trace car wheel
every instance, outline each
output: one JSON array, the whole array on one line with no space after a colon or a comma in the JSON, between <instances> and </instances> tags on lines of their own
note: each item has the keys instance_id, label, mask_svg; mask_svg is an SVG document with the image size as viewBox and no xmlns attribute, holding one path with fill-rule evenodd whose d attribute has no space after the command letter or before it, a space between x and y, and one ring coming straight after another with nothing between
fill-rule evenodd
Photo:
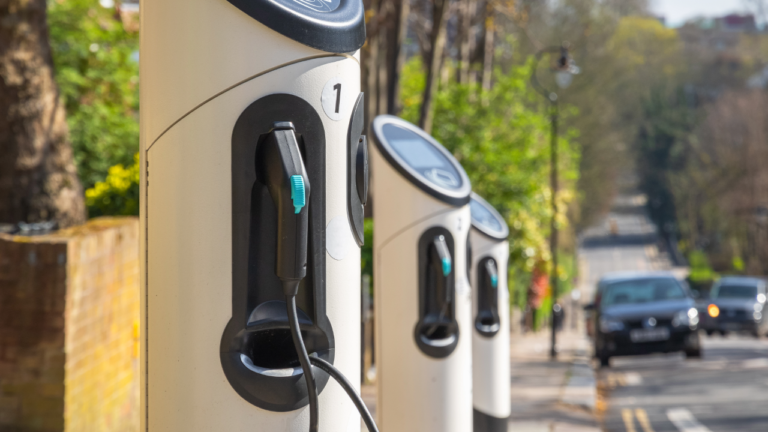
<instances>
[{"instance_id":1,"label":"car wheel","mask_svg":"<svg viewBox=\"0 0 768 432\"><path fill-rule=\"evenodd\" d=\"M601 356L600 358L599 356L600 366L602 368L609 368L610 366L610 357L606 356Z\"/></svg>"},{"instance_id":2,"label":"car wheel","mask_svg":"<svg viewBox=\"0 0 768 432\"><path fill-rule=\"evenodd\" d=\"M692 350L686 350L685 353L686 359L699 359L702 357L701 350L699 349L696 349Z\"/></svg>"},{"instance_id":3,"label":"car wheel","mask_svg":"<svg viewBox=\"0 0 768 432\"><path fill-rule=\"evenodd\" d=\"M708 336L713 336L715 332L713 331L715 330L706 330L707 337Z\"/></svg>"},{"instance_id":4,"label":"car wheel","mask_svg":"<svg viewBox=\"0 0 768 432\"><path fill-rule=\"evenodd\" d=\"M728 332L726 331L721 331L723 330L719 331L720 335L724 337L728 336Z\"/></svg>"}]
</instances>

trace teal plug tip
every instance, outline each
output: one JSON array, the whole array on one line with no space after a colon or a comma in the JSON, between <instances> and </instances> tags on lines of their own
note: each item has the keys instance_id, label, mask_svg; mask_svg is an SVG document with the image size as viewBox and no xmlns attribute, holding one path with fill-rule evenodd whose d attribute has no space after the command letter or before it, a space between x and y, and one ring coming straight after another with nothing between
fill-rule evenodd
<instances>
[{"instance_id":1,"label":"teal plug tip","mask_svg":"<svg viewBox=\"0 0 768 432\"><path fill-rule=\"evenodd\" d=\"M442 261L442 268L443 272L446 277L450 274L452 268L452 264L450 258L443 258Z\"/></svg>"},{"instance_id":2,"label":"teal plug tip","mask_svg":"<svg viewBox=\"0 0 768 432\"><path fill-rule=\"evenodd\" d=\"M498 276L494 275L492 275L491 278L491 282L493 287L496 288L498 285Z\"/></svg>"},{"instance_id":3,"label":"teal plug tip","mask_svg":"<svg viewBox=\"0 0 768 432\"><path fill-rule=\"evenodd\" d=\"M301 210L306 204L306 198L304 181L302 176L298 175L293 175L291 178L291 198L293 202L295 209L295 214L299 214Z\"/></svg>"}]
</instances>

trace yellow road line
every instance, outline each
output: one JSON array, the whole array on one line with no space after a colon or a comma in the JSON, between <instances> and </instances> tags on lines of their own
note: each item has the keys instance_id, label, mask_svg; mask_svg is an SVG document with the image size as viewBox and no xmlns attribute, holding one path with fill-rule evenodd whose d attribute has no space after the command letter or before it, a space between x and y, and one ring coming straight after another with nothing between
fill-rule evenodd
<instances>
[{"instance_id":1,"label":"yellow road line","mask_svg":"<svg viewBox=\"0 0 768 432\"><path fill-rule=\"evenodd\" d=\"M637 432L635 428L634 423L633 413L631 409L626 408L622 410L622 418L624 422L625 426L627 432Z\"/></svg>"},{"instance_id":2,"label":"yellow road line","mask_svg":"<svg viewBox=\"0 0 768 432\"><path fill-rule=\"evenodd\" d=\"M646 411L641 408L635 409L635 414L644 432L655 432L651 425Z\"/></svg>"}]
</instances>

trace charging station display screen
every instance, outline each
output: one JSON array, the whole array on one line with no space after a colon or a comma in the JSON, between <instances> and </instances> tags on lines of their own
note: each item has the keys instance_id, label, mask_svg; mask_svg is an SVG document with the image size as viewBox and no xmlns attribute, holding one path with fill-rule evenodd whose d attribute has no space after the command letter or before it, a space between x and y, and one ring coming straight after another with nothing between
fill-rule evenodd
<instances>
[{"instance_id":1,"label":"charging station display screen","mask_svg":"<svg viewBox=\"0 0 768 432\"><path fill-rule=\"evenodd\" d=\"M323 13L331 12L337 9L340 4L340 0L278 0L278 2L293 9L302 10L307 10L307 9Z\"/></svg>"},{"instance_id":2,"label":"charging station display screen","mask_svg":"<svg viewBox=\"0 0 768 432\"><path fill-rule=\"evenodd\" d=\"M388 123L382 129L383 134L389 145L400 158L412 169L431 182L443 188L458 190L462 187L461 177L449 159L431 143L412 131Z\"/></svg>"},{"instance_id":3,"label":"charging station display screen","mask_svg":"<svg viewBox=\"0 0 768 432\"><path fill-rule=\"evenodd\" d=\"M486 207L475 199L472 199L470 203L471 214L472 222L476 225L482 226L492 231L500 232L504 229L501 223L495 215Z\"/></svg>"}]
</instances>

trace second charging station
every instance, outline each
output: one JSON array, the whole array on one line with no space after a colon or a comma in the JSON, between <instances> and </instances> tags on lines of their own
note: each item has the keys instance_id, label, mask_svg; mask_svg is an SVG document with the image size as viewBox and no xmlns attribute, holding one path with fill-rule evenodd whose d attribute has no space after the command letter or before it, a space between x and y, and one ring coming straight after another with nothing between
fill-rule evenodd
<instances>
[{"instance_id":1,"label":"second charging station","mask_svg":"<svg viewBox=\"0 0 768 432\"><path fill-rule=\"evenodd\" d=\"M372 192L375 197L374 214L374 276L376 332L376 358L378 382L378 423L382 430L404 432L466 432L472 430L472 336L473 330L470 291L468 279L468 238L470 227L470 182L464 170L450 153L432 137L414 125L392 116L378 116L371 125L376 149L371 151L372 173Z\"/></svg>"}]
</instances>

